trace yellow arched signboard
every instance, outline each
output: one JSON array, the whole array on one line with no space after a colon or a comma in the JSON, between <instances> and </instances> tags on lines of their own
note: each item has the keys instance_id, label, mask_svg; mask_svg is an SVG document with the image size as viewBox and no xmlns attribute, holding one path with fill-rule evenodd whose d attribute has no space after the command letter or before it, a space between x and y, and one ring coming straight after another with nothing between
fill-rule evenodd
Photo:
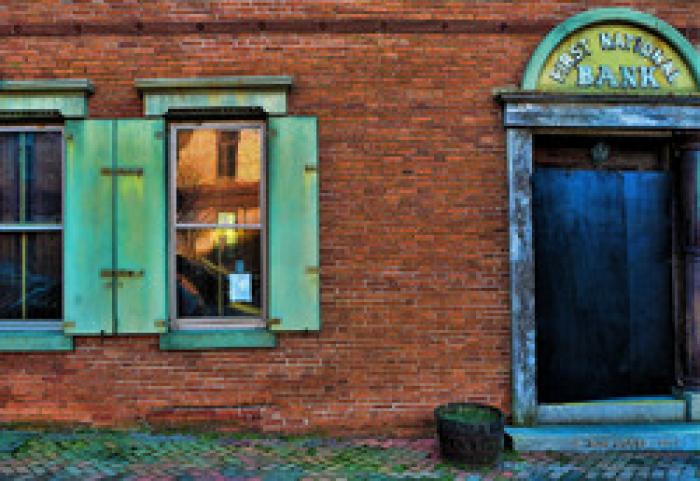
<instances>
[{"instance_id":1,"label":"yellow arched signboard","mask_svg":"<svg viewBox=\"0 0 700 481\"><path fill-rule=\"evenodd\" d=\"M604 23L590 26L575 32L562 41L549 55L540 74L536 89L550 91L650 94L669 92L688 93L696 90L696 85L690 69L673 47L661 37L645 29L632 24L618 23Z\"/></svg>"}]
</instances>

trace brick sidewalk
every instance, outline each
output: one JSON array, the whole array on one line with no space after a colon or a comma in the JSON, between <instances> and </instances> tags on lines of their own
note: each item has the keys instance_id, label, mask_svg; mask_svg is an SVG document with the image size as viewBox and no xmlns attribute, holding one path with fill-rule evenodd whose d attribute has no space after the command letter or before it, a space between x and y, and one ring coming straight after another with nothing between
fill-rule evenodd
<instances>
[{"instance_id":1,"label":"brick sidewalk","mask_svg":"<svg viewBox=\"0 0 700 481\"><path fill-rule=\"evenodd\" d=\"M500 470L468 470L443 462L437 457L433 439L406 440L305 438L247 438L210 434L152 434L137 432L38 433L34 432L4 431L0 436L0 480L96 480L100 479L129 480L250 480L271 481L304 480L366 480L370 481L427 479L472 481L483 480L685 480L700 479L700 454L693 453L535 454L507 453Z\"/></svg>"}]
</instances>

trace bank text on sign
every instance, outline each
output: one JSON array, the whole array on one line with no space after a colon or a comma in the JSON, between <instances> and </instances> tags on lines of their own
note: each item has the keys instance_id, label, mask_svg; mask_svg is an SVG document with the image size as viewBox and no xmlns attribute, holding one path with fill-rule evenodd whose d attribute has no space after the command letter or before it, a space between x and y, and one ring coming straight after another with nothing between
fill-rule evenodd
<instances>
[{"instance_id":1,"label":"bank text on sign","mask_svg":"<svg viewBox=\"0 0 700 481\"><path fill-rule=\"evenodd\" d=\"M540 87L546 90L577 90L610 91L624 90L650 93L660 91L693 90L694 83L686 64L674 49L663 39L651 33L630 25L601 25L575 33L553 51L540 78Z\"/></svg>"}]
</instances>

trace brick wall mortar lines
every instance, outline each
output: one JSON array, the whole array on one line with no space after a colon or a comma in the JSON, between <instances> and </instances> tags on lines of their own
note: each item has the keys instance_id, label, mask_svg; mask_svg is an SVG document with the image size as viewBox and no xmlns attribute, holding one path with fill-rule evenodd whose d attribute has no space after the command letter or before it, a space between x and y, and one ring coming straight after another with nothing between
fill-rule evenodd
<instances>
[{"instance_id":1,"label":"brick wall mortar lines","mask_svg":"<svg viewBox=\"0 0 700 481\"><path fill-rule=\"evenodd\" d=\"M159 352L156 337L77 338L75 353L0 354L0 421L60 421L112 426L133 425L143 420L155 423L215 422L234 429L384 433L429 432L433 408L442 402L465 400L486 402L510 411L510 337L505 139L499 109L490 92L496 87L518 84L527 61L544 32L479 35L294 33L114 35L6 36L0 49L0 74L4 79L89 78L96 84L89 111L94 118L141 116L142 104L133 85L134 78L240 75L294 75L295 84L290 97L290 113L319 116L321 227L321 292L323 327L319 333L280 335L277 349L191 352ZM78 22L215 21L242 18L292 19L329 16L412 19L429 18L480 19L555 24L597 2L568 1L478 2L422 1L177 2L178 8L126 3L93 4L41 0L37 2L9 1L0 6L0 25L24 25L40 22ZM607 2L640 8L683 28L693 21L694 1Z\"/></svg>"}]
</instances>

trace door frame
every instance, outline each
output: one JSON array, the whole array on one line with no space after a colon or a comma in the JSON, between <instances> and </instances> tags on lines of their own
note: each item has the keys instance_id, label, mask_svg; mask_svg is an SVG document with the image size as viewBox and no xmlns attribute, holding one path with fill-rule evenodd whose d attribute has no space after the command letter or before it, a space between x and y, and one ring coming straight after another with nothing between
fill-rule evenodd
<instances>
[{"instance_id":1,"label":"door frame","mask_svg":"<svg viewBox=\"0 0 700 481\"><path fill-rule=\"evenodd\" d=\"M532 191L531 179L533 172L533 137L541 129L570 129L572 133L584 129L591 132L616 130L622 131L700 132L700 98L696 96L675 96L647 95L643 96L559 94L517 90L500 92L495 96L503 105L503 123L506 130L506 151L508 174L509 206L509 261L510 265L512 385L512 416L514 425L533 425L538 423L538 408L536 382L536 367L535 278ZM700 163L700 148L684 153ZM687 322L700 323L700 319L691 318Z\"/></svg>"}]
</instances>

